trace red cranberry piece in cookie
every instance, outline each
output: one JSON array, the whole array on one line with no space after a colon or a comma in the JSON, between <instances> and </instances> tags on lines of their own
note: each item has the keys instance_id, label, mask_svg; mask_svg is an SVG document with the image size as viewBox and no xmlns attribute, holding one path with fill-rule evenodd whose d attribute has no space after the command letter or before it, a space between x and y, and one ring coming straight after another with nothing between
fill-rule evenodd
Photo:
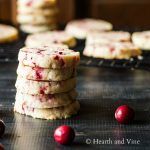
<instances>
[{"instance_id":1,"label":"red cranberry piece in cookie","mask_svg":"<svg viewBox=\"0 0 150 150\"><path fill-rule=\"evenodd\" d=\"M60 55L64 54L62 53L64 52L59 52Z\"/></svg>"},{"instance_id":2,"label":"red cranberry piece in cookie","mask_svg":"<svg viewBox=\"0 0 150 150\"><path fill-rule=\"evenodd\" d=\"M112 54L115 50L115 48L114 47L110 47L110 51Z\"/></svg>"},{"instance_id":3,"label":"red cranberry piece in cookie","mask_svg":"<svg viewBox=\"0 0 150 150\"><path fill-rule=\"evenodd\" d=\"M45 92L47 89L47 87L41 87L40 90L40 94L45 94Z\"/></svg>"},{"instance_id":4,"label":"red cranberry piece in cookie","mask_svg":"<svg viewBox=\"0 0 150 150\"><path fill-rule=\"evenodd\" d=\"M31 5L32 7L33 0L29 0L26 4L26 6L30 7Z\"/></svg>"},{"instance_id":5,"label":"red cranberry piece in cookie","mask_svg":"<svg viewBox=\"0 0 150 150\"><path fill-rule=\"evenodd\" d=\"M59 60L59 56L57 54L54 58L55 60Z\"/></svg>"},{"instance_id":6,"label":"red cranberry piece in cookie","mask_svg":"<svg viewBox=\"0 0 150 150\"><path fill-rule=\"evenodd\" d=\"M48 98L51 99L55 98L54 97L54 94L48 94Z\"/></svg>"},{"instance_id":7,"label":"red cranberry piece in cookie","mask_svg":"<svg viewBox=\"0 0 150 150\"><path fill-rule=\"evenodd\" d=\"M26 106L27 108L25 101L22 105L22 109L25 113Z\"/></svg>"},{"instance_id":8,"label":"red cranberry piece in cookie","mask_svg":"<svg viewBox=\"0 0 150 150\"><path fill-rule=\"evenodd\" d=\"M43 68L38 67L34 67L31 69L35 70L35 75L37 80L38 80L42 79L43 75L42 76Z\"/></svg>"},{"instance_id":9,"label":"red cranberry piece in cookie","mask_svg":"<svg viewBox=\"0 0 150 150\"><path fill-rule=\"evenodd\" d=\"M63 67L65 64L64 60L61 58L60 61L61 66Z\"/></svg>"},{"instance_id":10,"label":"red cranberry piece in cookie","mask_svg":"<svg viewBox=\"0 0 150 150\"><path fill-rule=\"evenodd\" d=\"M58 55L57 54L54 58L54 59L59 61L62 67L66 64L65 63L63 59L64 58L62 58ZM61 55L62 55L62 54L61 53Z\"/></svg>"}]
</instances>

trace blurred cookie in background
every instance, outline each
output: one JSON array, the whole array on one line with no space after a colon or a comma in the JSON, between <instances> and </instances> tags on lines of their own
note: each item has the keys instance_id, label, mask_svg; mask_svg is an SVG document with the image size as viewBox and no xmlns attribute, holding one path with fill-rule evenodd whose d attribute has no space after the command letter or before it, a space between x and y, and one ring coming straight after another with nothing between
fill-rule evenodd
<instances>
[{"instance_id":1,"label":"blurred cookie in background","mask_svg":"<svg viewBox=\"0 0 150 150\"><path fill-rule=\"evenodd\" d=\"M64 44L68 46L68 47L72 47L76 46L76 42L77 43L75 38L71 35L70 36L67 32L63 31L47 31L49 32L38 33L31 35L28 36L25 42L26 46L30 47L43 46L51 46L51 44Z\"/></svg>"},{"instance_id":2,"label":"blurred cookie in background","mask_svg":"<svg viewBox=\"0 0 150 150\"><path fill-rule=\"evenodd\" d=\"M98 19L83 19L79 20L74 20L68 23L65 30L66 30L66 32L78 39L84 39L86 38L88 33L94 31L92 32L108 31L112 30L113 27L112 24L106 21Z\"/></svg>"},{"instance_id":3,"label":"blurred cookie in background","mask_svg":"<svg viewBox=\"0 0 150 150\"><path fill-rule=\"evenodd\" d=\"M87 35L86 44L93 44L104 43L119 42L126 42L131 40L131 36L129 32L121 31L112 31L108 32L92 32Z\"/></svg>"},{"instance_id":4,"label":"blurred cookie in background","mask_svg":"<svg viewBox=\"0 0 150 150\"><path fill-rule=\"evenodd\" d=\"M27 33L35 33L52 30L56 29L57 25L57 18L58 14L57 1L55 0L18 0L17 3L17 12L18 12L17 16L17 20L20 25L21 30Z\"/></svg>"},{"instance_id":5,"label":"blurred cookie in background","mask_svg":"<svg viewBox=\"0 0 150 150\"><path fill-rule=\"evenodd\" d=\"M133 57L137 57L141 55L142 52L141 51L139 48L130 42L113 42L115 43L99 44L90 44L86 45L86 46L83 52L83 55L90 57L98 58L111 59L129 59Z\"/></svg>"},{"instance_id":6,"label":"blurred cookie in background","mask_svg":"<svg viewBox=\"0 0 150 150\"><path fill-rule=\"evenodd\" d=\"M150 29L149 31L137 32L133 33L132 36L132 40L134 44L144 50L150 50Z\"/></svg>"},{"instance_id":7,"label":"blurred cookie in background","mask_svg":"<svg viewBox=\"0 0 150 150\"><path fill-rule=\"evenodd\" d=\"M5 43L14 41L18 39L18 30L14 27L9 25L1 24L0 25L0 43Z\"/></svg>"}]
</instances>

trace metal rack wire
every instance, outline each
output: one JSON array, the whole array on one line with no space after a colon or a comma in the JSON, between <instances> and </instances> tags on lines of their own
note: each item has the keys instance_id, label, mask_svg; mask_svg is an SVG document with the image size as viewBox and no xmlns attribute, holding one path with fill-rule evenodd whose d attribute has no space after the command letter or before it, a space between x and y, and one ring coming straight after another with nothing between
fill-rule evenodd
<instances>
[{"instance_id":1,"label":"metal rack wire","mask_svg":"<svg viewBox=\"0 0 150 150\"><path fill-rule=\"evenodd\" d=\"M139 58L132 58L128 60L107 60L103 59L89 58L83 56L81 60L81 63L80 64L84 66L89 66L100 67L104 67L119 68L135 69L141 69L150 70L150 53L147 53L143 52L143 55Z\"/></svg>"}]
</instances>

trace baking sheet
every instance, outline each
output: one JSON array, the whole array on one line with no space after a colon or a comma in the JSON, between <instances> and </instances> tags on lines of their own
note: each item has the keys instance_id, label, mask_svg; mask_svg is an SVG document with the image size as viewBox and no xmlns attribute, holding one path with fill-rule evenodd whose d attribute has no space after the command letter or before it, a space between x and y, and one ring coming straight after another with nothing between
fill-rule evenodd
<instances>
[{"instance_id":1,"label":"baking sheet","mask_svg":"<svg viewBox=\"0 0 150 150\"><path fill-rule=\"evenodd\" d=\"M26 35L21 33L21 39L14 43L1 45L0 48L0 118L4 120L6 124L6 131L4 137L0 138L0 142L4 145L6 150L33 150L66 149L70 150L75 149L111 149L139 149L143 150L145 149L149 150L150 148L150 85L149 58L149 52L144 53L146 59L137 61L136 59L132 61L122 60L108 60L87 58L82 56L80 67L78 69L78 81L77 90L79 94L78 98L81 104L81 109L79 114L69 119L52 121L36 119L18 114L13 112L13 104L15 100L15 93L16 91L14 86L16 78L17 58L18 49L23 46ZM54 142L53 137L54 129L58 126L63 124L70 125L76 130L76 135L75 142L70 146L62 146ZM120 104L130 104L136 111L136 117L134 123L130 125L119 125L114 118L114 111ZM93 143L94 140L110 140L114 142L115 140L126 141L122 144L103 144ZM126 139L140 140L140 144L127 144ZM82 50L84 45L80 40L78 46L74 49ZM90 139L91 143L87 143Z\"/></svg>"},{"instance_id":2,"label":"baking sheet","mask_svg":"<svg viewBox=\"0 0 150 150\"><path fill-rule=\"evenodd\" d=\"M139 149L150 149L150 85L149 87L150 80L150 72L142 70L114 69L107 68L85 67L79 67L78 72L78 82L77 89L79 93L78 98L81 104L81 109L79 114L69 119L63 120L49 121L45 120L35 119L15 113L13 113L13 104L15 100L15 88L14 86L16 78L16 72L17 63L4 62L0 64L0 118L4 120L6 124L6 131L4 137L0 141L5 147L6 149L15 150L37 150L60 149L97 149L101 148L112 149L130 149L134 148ZM65 147L58 144L54 142L53 137L54 129L58 126L64 124L70 125L75 128L76 132L76 136L74 144L70 146ZM114 116L114 111L116 107L122 104L128 104L132 106L136 111L136 115L135 122L130 125L120 125L115 121ZM125 143L121 145L117 144L86 144L87 139L93 140L94 139L105 140L110 138L112 141L116 140L120 140L130 138L141 141L139 145L134 145Z\"/></svg>"}]
</instances>

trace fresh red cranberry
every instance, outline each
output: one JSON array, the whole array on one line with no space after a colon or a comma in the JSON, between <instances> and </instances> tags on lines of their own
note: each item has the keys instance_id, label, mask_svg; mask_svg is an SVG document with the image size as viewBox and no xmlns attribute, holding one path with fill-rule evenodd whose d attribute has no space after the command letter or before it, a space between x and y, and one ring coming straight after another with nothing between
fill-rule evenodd
<instances>
[{"instance_id":1,"label":"fresh red cranberry","mask_svg":"<svg viewBox=\"0 0 150 150\"><path fill-rule=\"evenodd\" d=\"M65 125L61 125L63 126L60 126L56 129L54 133L54 137L55 141L61 144L66 145L71 144L73 141L75 137L75 133L73 129L74 128L70 128L72 127Z\"/></svg>"},{"instance_id":2,"label":"fresh red cranberry","mask_svg":"<svg viewBox=\"0 0 150 150\"><path fill-rule=\"evenodd\" d=\"M0 150L4 150L4 146L0 143Z\"/></svg>"},{"instance_id":3,"label":"fresh red cranberry","mask_svg":"<svg viewBox=\"0 0 150 150\"><path fill-rule=\"evenodd\" d=\"M123 106L119 106L116 110L115 113L115 117L118 122L122 124L127 124L131 122L134 118L134 110L127 105L121 105Z\"/></svg>"},{"instance_id":4,"label":"fresh red cranberry","mask_svg":"<svg viewBox=\"0 0 150 150\"><path fill-rule=\"evenodd\" d=\"M2 137L5 131L5 125L3 121L1 119L0 122L0 137Z\"/></svg>"}]
</instances>

